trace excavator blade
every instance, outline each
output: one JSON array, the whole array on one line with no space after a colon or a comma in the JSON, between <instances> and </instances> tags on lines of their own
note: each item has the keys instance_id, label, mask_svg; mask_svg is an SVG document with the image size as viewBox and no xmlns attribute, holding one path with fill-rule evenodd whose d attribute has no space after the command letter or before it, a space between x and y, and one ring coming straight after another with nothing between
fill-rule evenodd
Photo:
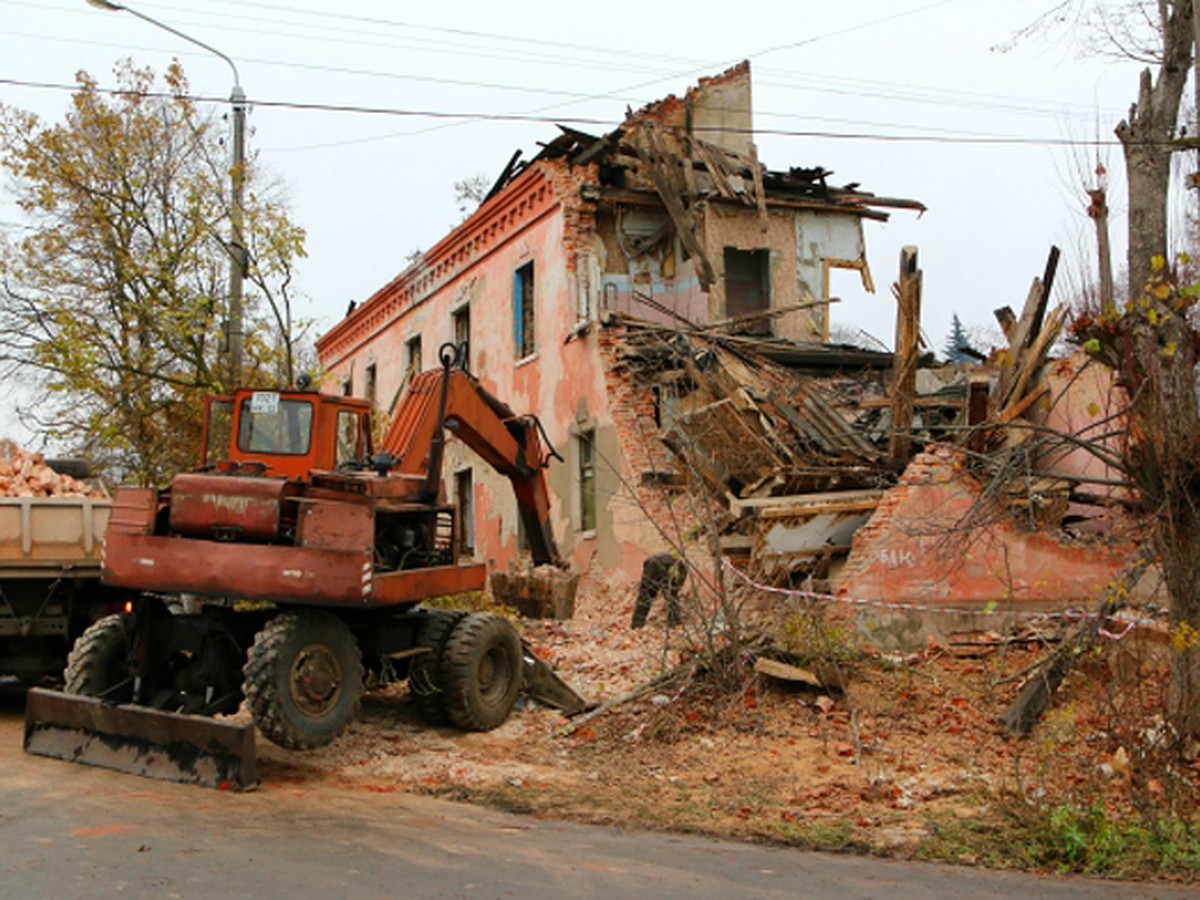
<instances>
[{"instance_id":1,"label":"excavator blade","mask_svg":"<svg viewBox=\"0 0 1200 900\"><path fill-rule=\"evenodd\" d=\"M109 704L94 698L35 688L27 693L24 747L26 752L164 780L238 790L253 788L257 782L253 724L234 724L206 717L171 713L138 706Z\"/></svg>"}]
</instances>

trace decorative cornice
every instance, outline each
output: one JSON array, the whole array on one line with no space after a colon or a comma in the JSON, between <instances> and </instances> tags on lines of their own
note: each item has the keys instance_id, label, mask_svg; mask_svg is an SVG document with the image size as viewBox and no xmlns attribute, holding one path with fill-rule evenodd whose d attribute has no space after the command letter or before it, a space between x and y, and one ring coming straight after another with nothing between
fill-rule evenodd
<instances>
[{"instance_id":1,"label":"decorative cornice","mask_svg":"<svg viewBox=\"0 0 1200 900\"><path fill-rule=\"evenodd\" d=\"M530 166L415 262L317 340L318 354L327 366L335 365L406 312L419 305L445 285L563 202L554 190L554 180L546 170L546 166L563 165L552 161L542 161Z\"/></svg>"}]
</instances>

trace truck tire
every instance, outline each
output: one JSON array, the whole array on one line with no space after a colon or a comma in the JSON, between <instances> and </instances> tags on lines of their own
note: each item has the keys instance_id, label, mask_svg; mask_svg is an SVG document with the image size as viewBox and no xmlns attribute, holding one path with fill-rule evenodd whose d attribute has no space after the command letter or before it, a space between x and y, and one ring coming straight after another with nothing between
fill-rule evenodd
<instances>
[{"instance_id":1,"label":"truck tire","mask_svg":"<svg viewBox=\"0 0 1200 900\"><path fill-rule=\"evenodd\" d=\"M523 659L519 636L513 626L501 616L488 613L473 613L464 617L451 632L443 654L442 669L446 711L451 722L460 729L468 731L489 731L501 725L509 716L521 689Z\"/></svg>"},{"instance_id":2,"label":"truck tire","mask_svg":"<svg viewBox=\"0 0 1200 900\"><path fill-rule=\"evenodd\" d=\"M68 656L64 677L64 689L65 693L89 696L100 696L120 702L129 701L132 696L132 682L128 673L128 647L122 614L113 614L100 619L88 627L78 638ZM125 686L118 691L112 690L124 682Z\"/></svg>"},{"instance_id":3,"label":"truck tire","mask_svg":"<svg viewBox=\"0 0 1200 900\"><path fill-rule=\"evenodd\" d=\"M363 669L360 649L346 624L334 615L317 609L283 613L273 619L257 634L243 669L243 693L259 731L274 743L289 749L312 749L330 744L344 729L357 710L363 687Z\"/></svg>"},{"instance_id":4,"label":"truck tire","mask_svg":"<svg viewBox=\"0 0 1200 900\"><path fill-rule=\"evenodd\" d=\"M425 723L432 726L444 726L450 722L445 703L445 687L442 668L445 647L449 637L456 625L466 616L465 612L452 610L430 609L427 617L417 632L416 644L430 648L430 652L417 656L413 661L409 671L409 691L418 714Z\"/></svg>"}]
</instances>

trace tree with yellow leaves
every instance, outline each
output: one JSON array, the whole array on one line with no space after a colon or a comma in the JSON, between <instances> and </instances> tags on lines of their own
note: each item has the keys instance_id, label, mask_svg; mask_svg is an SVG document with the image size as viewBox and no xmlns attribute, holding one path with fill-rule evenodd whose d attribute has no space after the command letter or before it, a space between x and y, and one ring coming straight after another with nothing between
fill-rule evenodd
<instances>
[{"instance_id":1,"label":"tree with yellow leaves","mask_svg":"<svg viewBox=\"0 0 1200 900\"><path fill-rule=\"evenodd\" d=\"M143 484L159 483L195 460L203 395L223 388L219 363L226 311L230 165L218 121L196 106L177 61L165 73L161 89L154 73L125 60L114 69L120 89L106 93L84 72L63 123L47 125L30 113L0 105L0 161L11 177L18 202L31 224L20 240L0 241L0 362L5 378L18 377L35 399L22 413L28 426L88 456L109 473ZM295 261L304 255L304 233L268 195L255 192L256 167L248 165L245 235L248 252L244 383L270 385L291 381L297 326L292 320L289 290Z\"/></svg>"}]
</instances>

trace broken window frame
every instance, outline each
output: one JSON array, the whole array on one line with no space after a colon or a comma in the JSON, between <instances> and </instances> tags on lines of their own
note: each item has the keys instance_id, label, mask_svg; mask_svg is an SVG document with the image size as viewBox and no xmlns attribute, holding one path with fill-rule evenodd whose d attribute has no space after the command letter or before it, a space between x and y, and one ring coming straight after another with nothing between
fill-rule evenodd
<instances>
[{"instance_id":1,"label":"broken window frame","mask_svg":"<svg viewBox=\"0 0 1200 900\"><path fill-rule=\"evenodd\" d=\"M876 293L875 287L868 263L865 256L857 259L826 258L822 260L822 300L830 300L830 292L831 270L838 269L857 270L860 275L864 290L868 293L872 294ZM829 310L827 306L821 315L823 321L822 340L828 342L830 338L830 317Z\"/></svg>"},{"instance_id":2,"label":"broken window frame","mask_svg":"<svg viewBox=\"0 0 1200 900\"><path fill-rule=\"evenodd\" d=\"M468 370L472 370L470 363L470 303L464 303L452 311L452 321L453 343L460 349L462 363Z\"/></svg>"},{"instance_id":3,"label":"broken window frame","mask_svg":"<svg viewBox=\"0 0 1200 900\"><path fill-rule=\"evenodd\" d=\"M513 286L513 322L514 354L517 361L532 357L536 351L536 298L534 261L529 261L514 271Z\"/></svg>"}]
</instances>

